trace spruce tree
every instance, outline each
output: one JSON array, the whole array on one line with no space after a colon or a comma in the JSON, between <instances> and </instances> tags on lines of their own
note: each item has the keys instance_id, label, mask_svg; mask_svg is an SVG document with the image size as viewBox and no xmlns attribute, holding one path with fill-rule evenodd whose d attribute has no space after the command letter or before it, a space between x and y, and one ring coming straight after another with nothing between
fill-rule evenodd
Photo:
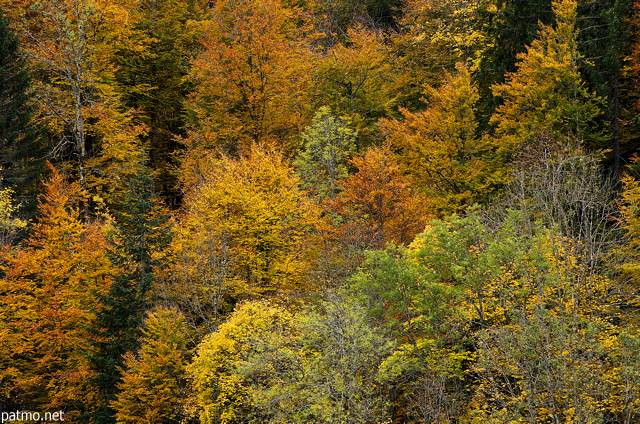
<instances>
[{"instance_id":1,"label":"spruce tree","mask_svg":"<svg viewBox=\"0 0 640 424\"><path fill-rule=\"evenodd\" d=\"M44 162L36 164L30 159L39 155L41 148L35 143L36 137L35 129L31 124L32 109L29 103L30 80L25 62L21 53L18 39L9 26L8 20L0 8L0 189L4 183L14 186L20 196L26 194L27 188L40 179L34 170L43 168ZM35 196L32 196L32 205L35 209Z\"/></svg>"},{"instance_id":2,"label":"spruce tree","mask_svg":"<svg viewBox=\"0 0 640 424\"><path fill-rule=\"evenodd\" d=\"M615 174L619 176L623 158L629 158L637 148L637 141L629 140L624 127L632 118L628 110L633 108L625 97L629 74L623 68L630 49L630 42L633 38L630 25L632 9L630 0L601 0L597 2L582 2L578 7L579 47L586 60L582 61L581 68L586 82L594 92L606 100L607 107L604 112L601 126L607 130L608 136L604 142L589 147L607 150L607 164L612 167Z\"/></svg>"},{"instance_id":3,"label":"spruce tree","mask_svg":"<svg viewBox=\"0 0 640 424\"><path fill-rule=\"evenodd\" d=\"M141 164L136 172L125 184L125 189L121 202L113 212L115 218L110 238L111 244L110 259L120 272L115 278L107 294L101 297L102 305L92 329L94 350L90 359L95 372L94 383L100 392L101 402L88 416L93 423L113 423L115 411L109 404L116 399L118 385L121 381L121 370L124 354L137 350L141 333L140 327L147 309L155 271L162 266L161 255L170 240L169 216L161 202L153 193L153 182L148 167Z\"/></svg>"}]
</instances>

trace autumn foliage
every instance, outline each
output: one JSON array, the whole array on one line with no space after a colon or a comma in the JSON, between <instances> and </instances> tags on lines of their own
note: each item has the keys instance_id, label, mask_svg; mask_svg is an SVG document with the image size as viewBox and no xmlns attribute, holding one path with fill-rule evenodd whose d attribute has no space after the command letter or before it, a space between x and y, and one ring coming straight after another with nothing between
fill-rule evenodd
<instances>
[{"instance_id":1,"label":"autumn foliage","mask_svg":"<svg viewBox=\"0 0 640 424\"><path fill-rule=\"evenodd\" d=\"M403 423L483 424L521 423L632 424L640 421L640 317L638 313L640 214L638 88L640 84L639 1L515 0L306 0L40 0L0 0L0 411L62 411L67 422L88 424Z\"/></svg>"},{"instance_id":2,"label":"autumn foliage","mask_svg":"<svg viewBox=\"0 0 640 424\"><path fill-rule=\"evenodd\" d=\"M85 328L95 315L96 294L104 291L110 283L113 269L106 256L107 243L98 222L85 224L79 219L78 200L78 189L71 185L52 167L52 176L45 184L45 191L39 203L40 216L23 248L10 253L2 281L2 345L3 379L9 383L4 386L5 395L12 404L41 408L59 409L66 408L76 402L91 398L91 388L86 384L90 374L86 356L89 347Z\"/></svg>"}]
</instances>

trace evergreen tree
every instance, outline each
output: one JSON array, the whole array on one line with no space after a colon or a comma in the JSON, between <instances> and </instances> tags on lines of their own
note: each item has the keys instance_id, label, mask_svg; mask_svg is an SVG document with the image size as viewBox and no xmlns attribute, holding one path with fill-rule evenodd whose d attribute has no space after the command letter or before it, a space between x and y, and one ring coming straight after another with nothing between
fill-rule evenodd
<instances>
[{"instance_id":1,"label":"evergreen tree","mask_svg":"<svg viewBox=\"0 0 640 424\"><path fill-rule=\"evenodd\" d=\"M99 390L102 401L90 414L92 420L96 423L114 423L115 410L108 404L116 399L117 385L121 380L121 369L125 353L136 350L141 334L140 330L145 310L147 309L155 271L162 266L162 253L170 240L169 217L160 201L153 193L153 182L147 167L140 164L134 176L127 181L120 207L114 211L114 227L109 239L113 245L110 255L111 261L120 270L107 294L101 297L102 308L98 313L92 329L94 351L90 359L96 375L94 382Z\"/></svg>"},{"instance_id":2,"label":"evergreen tree","mask_svg":"<svg viewBox=\"0 0 640 424\"><path fill-rule=\"evenodd\" d=\"M597 2L586 2L578 6L578 25L580 29L578 40L580 48L587 60L581 64L587 82L592 90L607 101L607 107L604 112L602 127L608 127L610 135L607 139L607 145L599 145L594 147L609 149L608 161L617 175L620 173L621 157L630 157L634 146L627 144L622 135L624 122L630 117L625 115L625 109L632 107L622 98L626 82L623 75L623 62L629 53L629 42L631 38L629 20L631 9L631 0L602 0Z\"/></svg>"},{"instance_id":3,"label":"evergreen tree","mask_svg":"<svg viewBox=\"0 0 640 424\"><path fill-rule=\"evenodd\" d=\"M9 27L8 20L0 8L0 189L4 182L20 190L17 194L21 195L30 184L24 184L27 180L32 184L37 177L32 169L41 168L43 164L26 167L21 164L30 156L36 156L39 150L35 143L35 134L34 127L30 124L31 118L31 107L29 103L29 95L30 81L25 62L20 53L19 43L16 36Z\"/></svg>"},{"instance_id":4,"label":"evergreen tree","mask_svg":"<svg viewBox=\"0 0 640 424\"><path fill-rule=\"evenodd\" d=\"M481 100L478 109L482 120L486 123L495 108L500 104L498 99L491 94L491 86L504 81L506 73L516 71L517 55L525 52L527 46L535 39L540 23L549 24L554 20L551 5L551 0L490 0L483 3L485 7L480 9L481 19L481 25L485 34L487 47L484 51L477 78Z\"/></svg>"},{"instance_id":5,"label":"evergreen tree","mask_svg":"<svg viewBox=\"0 0 640 424\"><path fill-rule=\"evenodd\" d=\"M193 22L201 19L204 13L201 6L202 1L158 0L148 0L134 3L136 7L131 11L135 31L133 37L136 41L121 51L116 58L118 65L116 79L124 91L124 100L126 105L139 111L139 119L149 128L142 139L149 151L149 165L156 173L156 182L163 196L169 196L168 201L176 203L179 194L175 192L176 176L173 170L175 164L173 153L179 149L177 135L184 136L184 99L190 88L184 79L189 70L189 57L197 48L196 33L193 28Z\"/></svg>"}]
</instances>

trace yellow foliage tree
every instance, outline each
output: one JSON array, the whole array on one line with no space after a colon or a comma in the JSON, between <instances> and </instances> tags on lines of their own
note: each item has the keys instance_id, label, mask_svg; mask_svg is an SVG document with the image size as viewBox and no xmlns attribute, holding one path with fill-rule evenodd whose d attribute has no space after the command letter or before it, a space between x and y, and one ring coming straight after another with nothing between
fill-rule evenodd
<instances>
[{"instance_id":1,"label":"yellow foliage tree","mask_svg":"<svg viewBox=\"0 0 640 424\"><path fill-rule=\"evenodd\" d=\"M199 410L200 421L204 424L230 424L240 422L249 422L252 417L254 422L265 422L266 417L255 408L250 393L250 384L246 381L240 369L251 360L253 354L274 354L281 359L273 363L255 364L253 372L254 385L274 380L279 371L271 367L277 364L289 371L295 373L297 367L289 367L296 364L298 359L295 350L289 352L285 347L295 334L295 325L294 316L284 308L261 301L242 304L233 314L228 321L219 326L217 331L207 336L199 346L196 357L188 369L194 389L196 402ZM291 362L286 360L290 356Z\"/></svg>"},{"instance_id":2,"label":"yellow foliage tree","mask_svg":"<svg viewBox=\"0 0 640 424\"><path fill-rule=\"evenodd\" d=\"M411 107L412 103L418 103L424 85L439 86L446 75L445 71L453 72L457 63L463 62L476 72L480 57L488 42L485 35L480 31L479 24L480 7L483 2L462 0L443 0L435 2L431 0L408 0L403 3L402 14L398 20L399 32L391 37L392 48L397 57L399 71L398 90L401 94L403 106Z\"/></svg>"},{"instance_id":3,"label":"yellow foliage tree","mask_svg":"<svg viewBox=\"0 0 640 424\"><path fill-rule=\"evenodd\" d=\"M86 197L97 194L109 201L120 179L132 172L133 163L137 163L138 137L147 130L144 126L135 124L132 119L132 112L124 107L115 79L117 54L124 47L135 49L132 22L129 18L130 1L80 0L51 1L47 0L34 7L22 1L10 4L11 13L17 23L17 30L31 65L39 70L33 83L37 104L37 119L44 123L51 137L48 148L54 158L68 161Z\"/></svg>"},{"instance_id":4,"label":"yellow foliage tree","mask_svg":"<svg viewBox=\"0 0 640 424\"><path fill-rule=\"evenodd\" d=\"M416 182L416 186L426 194L433 212L444 214L455 212L478 201L492 189L492 152L489 144L477 135L477 121L475 115L475 105L479 98L478 92L472 82L469 68L459 63L456 74L447 74L443 85L438 89L428 88L425 94L429 101L429 106L424 112L412 113L405 109L401 109L405 121L382 120L381 127L383 132L392 146L400 151L399 158L404 172L412 176Z\"/></svg>"},{"instance_id":5,"label":"yellow foliage tree","mask_svg":"<svg viewBox=\"0 0 640 424\"><path fill-rule=\"evenodd\" d=\"M640 184L637 180L627 174L623 179L624 189L621 199L621 206L620 210L623 218L622 224L627 234L627 242L625 248L625 262L622 267L625 272L635 281L640 273L640 262L636 252L640 246Z\"/></svg>"},{"instance_id":6,"label":"yellow foliage tree","mask_svg":"<svg viewBox=\"0 0 640 424\"><path fill-rule=\"evenodd\" d=\"M18 232L27 227L27 222L15 216L19 206L15 204L14 197L14 191L10 188L6 188L1 190L0 191L0 255L3 255L11 243Z\"/></svg>"},{"instance_id":7,"label":"yellow foliage tree","mask_svg":"<svg viewBox=\"0 0 640 424\"><path fill-rule=\"evenodd\" d=\"M183 405L186 392L186 340L184 317L172 310L162 309L147 314L144 324L141 346L137 353L130 352L126 354L124 361L122 381L119 385L120 392L116 401L111 405L116 411L116 422L120 424L138 423L153 424L161 422L166 424L183 422L184 412Z\"/></svg>"},{"instance_id":8,"label":"yellow foliage tree","mask_svg":"<svg viewBox=\"0 0 640 424\"><path fill-rule=\"evenodd\" d=\"M361 146L370 144L376 137L377 128L375 124L379 118L385 116L395 109L395 83L393 58L390 54L383 35L362 26L357 26L348 30L348 40L320 52L314 72L314 89L317 96L337 114L346 116L351 122L358 134Z\"/></svg>"},{"instance_id":9,"label":"yellow foliage tree","mask_svg":"<svg viewBox=\"0 0 640 424\"><path fill-rule=\"evenodd\" d=\"M526 52L518 55L517 71L507 75L507 82L492 86L494 95L502 98L503 102L496 110L490 121L496 128L497 141L503 153L508 154L520 144L532 140L539 134L545 132L560 136L581 139L597 138L598 134L594 133L589 126L600 113L598 98L587 90L582 81L578 68L581 58L578 49L576 21L577 17L577 0L558 0L553 2L553 10L556 20L555 26L542 25L537 37L528 48Z\"/></svg>"},{"instance_id":10,"label":"yellow foliage tree","mask_svg":"<svg viewBox=\"0 0 640 424\"><path fill-rule=\"evenodd\" d=\"M200 310L201 318L206 321L228 312L237 300L266 295L301 293L312 289L305 285L305 276L313 257L313 239L320 214L316 206L299 188L299 180L290 166L286 164L281 154L254 147L247 156L236 159L226 157L210 158L209 168L202 171L200 184L193 188L186 199L184 213L176 231L174 246L176 262L171 273L176 282L175 292L183 292L183 301L192 302L191 311Z\"/></svg>"}]
</instances>

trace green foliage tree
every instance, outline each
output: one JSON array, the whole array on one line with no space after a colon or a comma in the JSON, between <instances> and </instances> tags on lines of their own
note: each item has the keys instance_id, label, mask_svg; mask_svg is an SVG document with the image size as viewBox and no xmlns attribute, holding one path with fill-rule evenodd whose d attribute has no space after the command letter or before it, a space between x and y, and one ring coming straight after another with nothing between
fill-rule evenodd
<instances>
[{"instance_id":1,"label":"green foliage tree","mask_svg":"<svg viewBox=\"0 0 640 424\"><path fill-rule=\"evenodd\" d=\"M356 280L356 286L373 312L392 324L403 343L381 368L399 381L406 393L398 407L413 410L412 419L452 422L462 416L471 422L531 422L543 419L549 414L559 421L599 420L601 412L617 399L618 388L611 388L604 382L615 377L617 372L610 360L625 351L618 346L618 329L609 321L610 305L616 299L614 282L601 275L594 275L574 249L553 231L539 226L531 233L520 213L515 212L497 227L489 227L473 214L465 218L452 217L442 222L432 222L407 251L379 252L370 256L369 265ZM416 374L432 378L431 385L417 385L408 376ZM439 389L443 390L441 397L429 397ZM470 373L474 374L473 383L465 377Z\"/></svg>"},{"instance_id":2,"label":"green foliage tree","mask_svg":"<svg viewBox=\"0 0 640 424\"><path fill-rule=\"evenodd\" d=\"M397 347L380 366L380 378L395 386L398 394L393 405L394 416L409 422L451 422L464 413L467 405L465 371L475 356L470 348L469 334L470 326L463 302L464 292L454 277L465 275L482 279L484 270L475 269L465 270L465 266L474 267L467 254L467 246L483 241L484 233L472 224L460 229L460 233L446 235L446 223L432 222L410 247L367 252L367 258L360 271L353 277L351 287L366 306L370 316L391 329L397 341ZM430 234L434 239L425 240Z\"/></svg>"},{"instance_id":3,"label":"green foliage tree","mask_svg":"<svg viewBox=\"0 0 640 424\"><path fill-rule=\"evenodd\" d=\"M320 198L334 198L336 194L336 181L348 176L347 163L350 156L355 150L355 144L356 132L350 128L350 123L348 119L337 117L333 115L329 107L321 107L316 114L311 124L302 135L303 147L295 164L299 171L303 182L302 187L310 191Z\"/></svg>"},{"instance_id":4,"label":"green foliage tree","mask_svg":"<svg viewBox=\"0 0 640 424\"><path fill-rule=\"evenodd\" d=\"M147 167L140 163L136 173L126 183L126 188L118 209L114 210L115 219L110 237L112 245L110 256L111 261L118 270L113 283L106 294L100 296L101 306L91 327L93 351L90 356L92 367L96 374L92 380L100 392L100 399L89 413L91 419L99 423L113 423L115 411L111 405L118 391L117 385L122 379L121 368L125 353L135 351L139 344L140 329L145 311L148 307L155 274L163 267L167 265L164 253L171 240L169 216L161 202L154 194L152 178Z\"/></svg>"},{"instance_id":5,"label":"green foliage tree","mask_svg":"<svg viewBox=\"0 0 640 424\"><path fill-rule=\"evenodd\" d=\"M119 385L119 393L112 406L116 411L116 422L120 424L138 423L153 424L159 423L176 424L183 422L185 414L183 407L186 390L186 330L184 320L180 314L167 308L148 313L144 321L140 349L135 353L129 352L125 355L122 371L122 381Z\"/></svg>"},{"instance_id":6,"label":"green foliage tree","mask_svg":"<svg viewBox=\"0 0 640 424\"><path fill-rule=\"evenodd\" d=\"M390 354L393 344L384 328L373 326L368 317L366 309L359 305L351 297L341 293L329 293L316 309L310 309L301 319L301 340L305 359L302 366L304 371L299 402L306 407L305 414L292 421L354 424L366 422L385 422L389 417L388 388L383 381L378 380L378 368L385 357Z\"/></svg>"},{"instance_id":7,"label":"green foliage tree","mask_svg":"<svg viewBox=\"0 0 640 424\"><path fill-rule=\"evenodd\" d=\"M33 110L30 93L31 83L27 70L27 65L19 46L18 38L9 26L9 22L0 7L0 141L0 187L9 184L21 194L30 194L34 179L39 179L36 169L45 163L36 164L34 158L42 154L42 147L37 141L36 131L31 121Z\"/></svg>"}]
</instances>

